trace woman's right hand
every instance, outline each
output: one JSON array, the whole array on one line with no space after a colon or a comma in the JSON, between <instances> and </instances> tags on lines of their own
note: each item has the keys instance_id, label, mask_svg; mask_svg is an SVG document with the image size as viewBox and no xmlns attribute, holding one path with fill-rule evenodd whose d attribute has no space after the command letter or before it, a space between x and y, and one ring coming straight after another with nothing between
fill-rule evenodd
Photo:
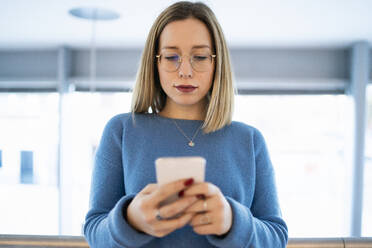
<instances>
[{"instance_id":1,"label":"woman's right hand","mask_svg":"<svg viewBox=\"0 0 372 248\"><path fill-rule=\"evenodd\" d=\"M157 184L148 184L143 190L138 193L129 205L127 209L127 219L131 226L140 231L156 237L163 237L176 230L186 225L192 218L194 214L190 213L182 214L184 210L193 204L199 199L195 196L182 197L183 191L193 183L193 179L182 179L160 186ZM174 194L178 194L181 197L177 201L163 206L159 208L159 204ZM181 214L180 216L170 219L166 219L177 215ZM158 213L161 217L160 221L157 217Z\"/></svg>"}]
</instances>

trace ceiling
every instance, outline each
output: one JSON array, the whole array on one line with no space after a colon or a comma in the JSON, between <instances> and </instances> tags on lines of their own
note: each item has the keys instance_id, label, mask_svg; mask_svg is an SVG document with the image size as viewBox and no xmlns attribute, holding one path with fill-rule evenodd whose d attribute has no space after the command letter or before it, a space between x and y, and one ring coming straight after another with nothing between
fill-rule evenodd
<instances>
[{"instance_id":1,"label":"ceiling","mask_svg":"<svg viewBox=\"0 0 372 248\"><path fill-rule=\"evenodd\" d=\"M245 47L347 47L354 41L365 40L372 44L372 0L245 0L211 0L205 1L214 11L223 29L230 46ZM119 0L0 0L0 49L39 48L52 48L63 45L74 47L89 47L92 33L92 22L75 18L68 14L69 9L79 7L100 7L117 11L122 17L116 21L101 21L96 24L96 44L100 47L142 47L152 23L158 14L167 6L176 1L164 0L155 0L151 1L139 0L131 1Z\"/></svg>"}]
</instances>

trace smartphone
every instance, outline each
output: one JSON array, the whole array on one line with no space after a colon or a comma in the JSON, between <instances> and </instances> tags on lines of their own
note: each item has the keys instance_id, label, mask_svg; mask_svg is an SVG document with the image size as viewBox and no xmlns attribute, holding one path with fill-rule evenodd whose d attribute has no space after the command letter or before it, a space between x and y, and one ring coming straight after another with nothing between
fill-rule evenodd
<instances>
[{"instance_id":1,"label":"smartphone","mask_svg":"<svg viewBox=\"0 0 372 248\"><path fill-rule=\"evenodd\" d=\"M157 184L161 185L165 184L181 179L193 178L195 183L204 182L206 161L203 157L162 157L155 160ZM178 193L173 195L161 203L161 206L171 203L178 199Z\"/></svg>"}]
</instances>

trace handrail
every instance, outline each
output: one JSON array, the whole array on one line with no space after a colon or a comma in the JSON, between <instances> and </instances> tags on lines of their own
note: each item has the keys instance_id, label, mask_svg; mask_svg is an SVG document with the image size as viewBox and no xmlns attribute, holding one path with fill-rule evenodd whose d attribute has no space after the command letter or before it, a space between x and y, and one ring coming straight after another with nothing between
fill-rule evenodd
<instances>
[{"instance_id":1,"label":"handrail","mask_svg":"<svg viewBox=\"0 0 372 248\"><path fill-rule=\"evenodd\" d=\"M42 247L47 248L51 247L80 248L89 248L89 247L83 236L50 236L28 235L0 235L0 247L27 247L31 248ZM362 238L290 238L288 243L287 248L372 248L372 237L364 237Z\"/></svg>"},{"instance_id":2,"label":"handrail","mask_svg":"<svg viewBox=\"0 0 372 248\"><path fill-rule=\"evenodd\" d=\"M339 237L341 238L290 238L288 243L287 248L372 248L372 237L352 238L345 238Z\"/></svg>"},{"instance_id":3,"label":"handrail","mask_svg":"<svg viewBox=\"0 0 372 248\"><path fill-rule=\"evenodd\" d=\"M41 247L45 248L52 247L80 248L82 247L89 248L89 247L83 236L54 236L32 235L0 235L0 247L36 247Z\"/></svg>"}]
</instances>

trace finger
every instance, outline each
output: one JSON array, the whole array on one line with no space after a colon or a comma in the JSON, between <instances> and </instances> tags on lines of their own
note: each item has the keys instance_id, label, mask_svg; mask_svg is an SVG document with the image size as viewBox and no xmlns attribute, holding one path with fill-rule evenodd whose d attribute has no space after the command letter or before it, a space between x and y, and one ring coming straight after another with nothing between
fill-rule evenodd
<instances>
[{"instance_id":1,"label":"finger","mask_svg":"<svg viewBox=\"0 0 372 248\"><path fill-rule=\"evenodd\" d=\"M204 195L205 197L209 197L220 193L220 191L218 187L210 183L204 182L205 183L201 183L195 184L190 187L184 191L184 195L186 196L199 195Z\"/></svg>"},{"instance_id":2,"label":"finger","mask_svg":"<svg viewBox=\"0 0 372 248\"><path fill-rule=\"evenodd\" d=\"M194 196L190 197L184 197L168 205L166 205L162 207L158 210L162 218L170 218L178 214L183 212L189 207L197 201L198 201L198 198Z\"/></svg>"},{"instance_id":3,"label":"finger","mask_svg":"<svg viewBox=\"0 0 372 248\"><path fill-rule=\"evenodd\" d=\"M184 214L177 218L166 220L157 221L157 222L153 224L153 229L159 232L164 232L169 233L177 229L181 228L190 222L193 216L193 214L191 213L186 213L188 214Z\"/></svg>"},{"instance_id":4,"label":"finger","mask_svg":"<svg viewBox=\"0 0 372 248\"><path fill-rule=\"evenodd\" d=\"M189 223L191 226L195 227L204 225L208 225L216 223L217 219L213 214L212 212L205 212L207 213L196 214L193 216Z\"/></svg>"},{"instance_id":5,"label":"finger","mask_svg":"<svg viewBox=\"0 0 372 248\"><path fill-rule=\"evenodd\" d=\"M175 194L177 194L182 190L183 190L189 186L193 183L193 179L182 179L170 183L159 186L157 190L155 192L153 197L152 202L154 206L158 206L160 202L164 201L166 199L171 196Z\"/></svg>"},{"instance_id":6,"label":"finger","mask_svg":"<svg viewBox=\"0 0 372 248\"><path fill-rule=\"evenodd\" d=\"M158 184L149 184L138 193L140 194L150 194L158 188Z\"/></svg>"},{"instance_id":7,"label":"finger","mask_svg":"<svg viewBox=\"0 0 372 248\"><path fill-rule=\"evenodd\" d=\"M197 213L209 211L214 210L217 205L216 202L216 197L211 197L204 200L199 200L197 201L186 209L185 212L189 213L189 212L193 213Z\"/></svg>"}]
</instances>

